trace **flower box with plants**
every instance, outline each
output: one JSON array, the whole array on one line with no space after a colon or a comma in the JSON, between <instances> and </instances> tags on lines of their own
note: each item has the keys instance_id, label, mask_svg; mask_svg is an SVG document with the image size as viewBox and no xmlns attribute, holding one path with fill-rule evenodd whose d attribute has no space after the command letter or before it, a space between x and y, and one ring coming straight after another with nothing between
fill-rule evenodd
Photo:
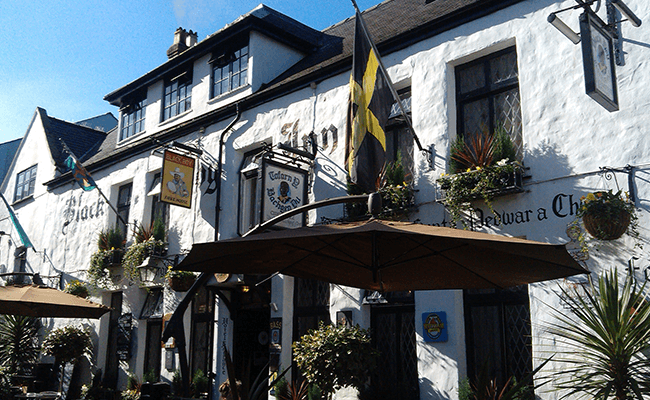
<instances>
[{"instance_id":1,"label":"flower box with plants","mask_svg":"<svg viewBox=\"0 0 650 400\"><path fill-rule=\"evenodd\" d=\"M619 238L626 232L631 236L636 238L638 235L636 228L637 219L634 204L630 201L627 193L623 194L620 190L615 193L611 190L591 193L581 198L582 203L577 212L577 217L581 219L587 232L596 239L601 240L614 240Z\"/></svg>"},{"instance_id":2,"label":"flower box with plants","mask_svg":"<svg viewBox=\"0 0 650 400\"><path fill-rule=\"evenodd\" d=\"M89 296L89 289L85 284L78 280L73 280L66 284L64 291L65 292L79 297L86 298Z\"/></svg>"},{"instance_id":3,"label":"flower box with plants","mask_svg":"<svg viewBox=\"0 0 650 400\"><path fill-rule=\"evenodd\" d=\"M125 242L124 237L118 228L116 227L100 231L98 241L98 249L91 257L88 273L89 282L95 286L107 287L110 279L110 273L108 269L112 267L120 267L124 252L123 248Z\"/></svg>"},{"instance_id":4,"label":"flower box with plants","mask_svg":"<svg viewBox=\"0 0 650 400\"><path fill-rule=\"evenodd\" d=\"M409 177L405 171L402 162L401 156L399 152L396 161L387 163L383 179L384 183L383 187L379 191L382 201L382 209L378 217L385 219L396 219L407 218L410 212L415 209L415 199L414 195L415 191ZM345 210L346 220L357 220L370 217L367 203L345 203ZM365 193L359 187L349 181L347 184L347 193L350 195L359 195Z\"/></svg>"},{"instance_id":5,"label":"flower box with plants","mask_svg":"<svg viewBox=\"0 0 650 400\"><path fill-rule=\"evenodd\" d=\"M165 276L167 280L168 285L172 290L180 292L189 290L189 289L196 280L196 275L192 272L189 271L175 270L170 266Z\"/></svg>"},{"instance_id":6,"label":"flower box with plants","mask_svg":"<svg viewBox=\"0 0 650 400\"><path fill-rule=\"evenodd\" d=\"M145 228L141 223L133 232L134 242L125 252L123 260L123 265L127 276L133 281L139 281L140 277L137 268L142 265L146 258L151 256L160 257L166 255L167 245L165 241L166 231L163 221L156 218L149 228Z\"/></svg>"},{"instance_id":7,"label":"flower box with plants","mask_svg":"<svg viewBox=\"0 0 650 400\"><path fill-rule=\"evenodd\" d=\"M512 141L506 131L502 128L498 128L492 133L484 133L471 136L469 140L458 139L451 148L449 174L444 174L437 179L438 189L436 197L438 202L442 203L450 214L452 225L462 220L463 214L472 211L471 201L482 199L489 209L493 211L492 200L497 196L524 191L522 187L523 167L516 159L516 155Z\"/></svg>"}]
</instances>

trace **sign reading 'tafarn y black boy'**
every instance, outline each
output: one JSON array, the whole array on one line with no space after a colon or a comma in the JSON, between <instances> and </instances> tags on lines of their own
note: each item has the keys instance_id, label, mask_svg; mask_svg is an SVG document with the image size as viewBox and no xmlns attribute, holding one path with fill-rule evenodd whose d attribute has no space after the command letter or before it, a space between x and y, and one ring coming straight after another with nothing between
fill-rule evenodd
<instances>
[{"instance_id":1,"label":"sign reading 'tafarn y black boy'","mask_svg":"<svg viewBox=\"0 0 650 400\"><path fill-rule=\"evenodd\" d=\"M267 221L281 214L294 209L304 204L306 175L304 171L273 163L267 161L264 172L263 220ZM303 226L304 216L300 214L279 222L276 226L288 228L294 228Z\"/></svg>"}]
</instances>

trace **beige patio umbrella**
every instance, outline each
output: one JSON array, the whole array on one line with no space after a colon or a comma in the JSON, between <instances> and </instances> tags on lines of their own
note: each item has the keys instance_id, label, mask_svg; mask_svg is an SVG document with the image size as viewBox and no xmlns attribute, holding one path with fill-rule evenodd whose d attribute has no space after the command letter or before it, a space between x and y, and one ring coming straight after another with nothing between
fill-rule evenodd
<instances>
[{"instance_id":1,"label":"beige patio umbrella","mask_svg":"<svg viewBox=\"0 0 650 400\"><path fill-rule=\"evenodd\" d=\"M302 278L312 278L338 284L372 290L385 291L490 288L503 288L590 272L575 261L561 244L551 244L491 234L405 222L396 222L373 219L369 221L308 227L262 233L245 237L194 245L187 257L175 269L216 273L267 274L279 273Z\"/></svg>"},{"instance_id":2,"label":"beige patio umbrella","mask_svg":"<svg viewBox=\"0 0 650 400\"><path fill-rule=\"evenodd\" d=\"M104 313L109 312L111 308L53 288L37 285L13 285L9 286L0 287L0 314L19 315L37 317L93 318L100 318Z\"/></svg>"}]
</instances>

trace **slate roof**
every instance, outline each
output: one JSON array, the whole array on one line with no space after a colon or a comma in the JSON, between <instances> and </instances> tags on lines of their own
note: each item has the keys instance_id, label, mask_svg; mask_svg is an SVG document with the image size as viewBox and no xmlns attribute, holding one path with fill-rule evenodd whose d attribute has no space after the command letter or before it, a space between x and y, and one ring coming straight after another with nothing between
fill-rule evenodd
<instances>
[{"instance_id":1,"label":"slate roof","mask_svg":"<svg viewBox=\"0 0 650 400\"><path fill-rule=\"evenodd\" d=\"M103 132L107 132L117 127L118 121L116 117L110 112L100 115L79 121L75 122L75 124L88 127Z\"/></svg>"},{"instance_id":2,"label":"slate roof","mask_svg":"<svg viewBox=\"0 0 650 400\"><path fill-rule=\"evenodd\" d=\"M351 17L319 32L265 6L261 5L192 47L130 83L106 95L104 99L115 105L120 105L121 98L146 86L178 67L190 64L199 57L210 53L217 45L240 33L255 27L263 29L265 33L282 38L281 28L286 30L283 41L292 41L295 45L301 37L304 46L315 45L304 58L274 80L262 86L259 91L238 102L245 110L308 86L312 82L317 82L347 71L351 68L355 17L351 6ZM382 57L426 39L524 0L387 0L361 13L366 26ZM101 168L128 157L142 153L212 123L235 116L236 104L231 104L219 109L210 111L191 120L175 125L139 140L117 147L116 129L108 133L86 165L89 170ZM56 185L66 180L65 176L50 181L47 185Z\"/></svg>"},{"instance_id":3,"label":"slate roof","mask_svg":"<svg viewBox=\"0 0 650 400\"><path fill-rule=\"evenodd\" d=\"M14 157L17 151L22 140L21 138L0 144L0 182L3 181L6 174L10 167Z\"/></svg>"},{"instance_id":4,"label":"slate roof","mask_svg":"<svg viewBox=\"0 0 650 400\"><path fill-rule=\"evenodd\" d=\"M103 132L48 116L44 109L39 109L42 116L45 133L51 153L53 159L58 166L62 165L67 155L63 153L63 147L60 142L59 138L62 139L74 154L81 162L84 162L93 155L96 154L100 144L106 139L107 134Z\"/></svg>"}]
</instances>

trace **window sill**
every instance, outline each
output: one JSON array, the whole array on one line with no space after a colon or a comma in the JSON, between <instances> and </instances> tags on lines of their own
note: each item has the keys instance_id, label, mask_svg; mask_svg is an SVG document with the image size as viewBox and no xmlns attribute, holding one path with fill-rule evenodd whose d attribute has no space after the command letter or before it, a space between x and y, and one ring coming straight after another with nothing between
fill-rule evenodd
<instances>
[{"instance_id":1,"label":"window sill","mask_svg":"<svg viewBox=\"0 0 650 400\"><path fill-rule=\"evenodd\" d=\"M146 135L146 131L143 131L124 139L120 140L118 138L117 147L118 147L131 143Z\"/></svg>"},{"instance_id":2,"label":"window sill","mask_svg":"<svg viewBox=\"0 0 650 400\"><path fill-rule=\"evenodd\" d=\"M31 195L24 197L18 200L12 201L14 202L10 205L13 207L17 205L20 205L25 204L30 201L32 201L34 200L34 196L32 193Z\"/></svg>"},{"instance_id":3,"label":"window sill","mask_svg":"<svg viewBox=\"0 0 650 400\"><path fill-rule=\"evenodd\" d=\"M243 92L251 88L251 84L247 84L231 91L213 97L207 101L207 104L211 105L217 102L222 101L227 98Z\"/></svg>"},{"instance_id":4,"label":"window sill","mask_svg":"<svg viewBox=\"0 0 650 400\"><path fill-rule=\"evenodd\" d=\"M192 111L192 109L188 109L190 110L187 110L182 113L168 119L160 122L159 125L160 126L164 126L172 123L178 120L191 113Z\"/></svg>"}]
</instances>

